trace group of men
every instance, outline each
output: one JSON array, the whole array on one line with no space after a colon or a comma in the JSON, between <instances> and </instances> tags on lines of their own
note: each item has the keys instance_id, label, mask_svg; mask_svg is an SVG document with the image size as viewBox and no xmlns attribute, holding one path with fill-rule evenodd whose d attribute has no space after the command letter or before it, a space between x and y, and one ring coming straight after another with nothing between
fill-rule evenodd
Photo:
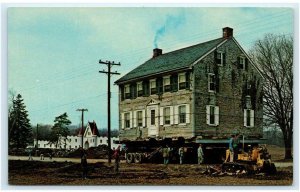
<instances>
[{"instance_id":1,"label":"group of men","mask_svg":"<svg viewBox=\"0 0 300 192\"><path fill-rule=\"evenodd\" d=\"M232 136L229 141L230 161L231 162L235 161L237 159L239 147L238 149L239 140L238 139L239 135L232 135ZM112 157L115 159L114 170L117 174L119 170L120 156L120 152L121 146L118 146L116 150L114 148ZM87 178L87 169L88 171L87 162L87 155L85 150L82 150L81 161L82 168L83 172L83 178ZM161 150L165 165L169 164L169 160L171 151L172 151L170 147L167 145ZM202 147L202 143L201 145L200 143L197 150L198 164L202 164L204 160L204 155ZM178 150L179 160L179 164L183 164L186 151L186 148L182 147L181 146Z\"/></svg>"},{"instance_id":2,"label":"group of men","mask_svg":"<svg viewBox=\"0 0 300 192\"><path fill-rule=\"evenodd\" d=\"M169 162L170 155L171 151L171 148L168 147L168 145L162 149L162 154L164 159L164 163L166 166ZM203 163L204 159L204 155L203 151L202 146L200 143L199 146L197 150L198 164L199 164ZM182 147L181 146L178 150L179 159L179 163L182 164L183 164L184 160L184 157L186 152L186 148Z\"/></svg>"}]
</instances>

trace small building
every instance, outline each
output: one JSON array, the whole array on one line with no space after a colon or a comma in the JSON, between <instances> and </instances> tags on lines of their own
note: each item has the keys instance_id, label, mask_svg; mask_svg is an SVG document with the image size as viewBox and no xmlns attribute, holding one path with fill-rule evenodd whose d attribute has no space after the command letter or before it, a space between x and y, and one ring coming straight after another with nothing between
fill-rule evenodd
<instances>
[{"instance_id":1,"label":"small building","mask_svg":"<svg viewBox=\"0 0 300 192\"><path fill-rule=\"evenodd\" d=\"M199 142L227 142L227 138L234 133L238 133L244 136L245 141L262 138L263 132L263 79L258 69L234 37L232 28L227 27L222 30L222 37L163 54L163 50L156 47L153 51L153 57L123 76L115 82L119 87L119 136L120 142L128 140L146 140L150 138L158 139L171 138L169 139L183 138L187 140Z\"/></svg>"},{"instance_id":2,"label":"small building","mask_svg":"<svg viewBox=\"0 0 300 192\"><path fill-rule=\"evenodd\" d=\"M60 141L56 147L54 143L49 143L49 141L42 140L38 140L38 148L47 148L56 149L54 148L61 149L77 149L81 147L82 145L82 138L83 140L83 145L84 149L87 149L91 147L96 147L100 145L108 145L108 138L105 136L100 136L96 123L93 121L94 122L89 122L84 130L80 129L78 135L74 136L61 137ZM112 137L111 140L111 147L116 149L119 145L114 143L119 140L118 139L117 137ZM33 142L36 143L36 140Z\"/></svg>"}]
</instances>

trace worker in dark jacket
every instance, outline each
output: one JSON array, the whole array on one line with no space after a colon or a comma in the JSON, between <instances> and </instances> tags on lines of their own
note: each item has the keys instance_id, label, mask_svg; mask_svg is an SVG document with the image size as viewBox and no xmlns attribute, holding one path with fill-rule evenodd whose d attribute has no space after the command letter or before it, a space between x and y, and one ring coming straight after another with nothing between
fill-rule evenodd
<instances>
[{"instance_id":1,"label":"worker in dark jacket","mask_svg":"<svg viewBox=\"0 0 300 192\"><path fill-rule=\"evenodd\" d=\"M232 141L233 153L234 153L233 155L234 157L233 156L233 161L236 161L238 159L239 145L239 134L236 134Z\"/></svg>"},{"instance_id":2,"label":"worker in dark jacket","mask_svg":"<svg viewBox=\"0 0 300 192\"><path fill-rule=\"evenodd\" d=\"M81 161L82 173L82 177L83 179L87 179L88 166L87 161L87 155L85 150L83 149L82 148L81 155Z\"/></svg>"},{"instance_id":3,"label":"worker in dark jacket","mask_svg":"<svg viewBox=\"0 0 300 192\"><path fill-rule=\"evenodd\" d=\"M113 154L113 158L115 159L115 164L114 169L115 173L118 173L119 172L119 168L120 156L120 146L118 146L117 149L116 148Z\"/></svg>"}]
</instances>

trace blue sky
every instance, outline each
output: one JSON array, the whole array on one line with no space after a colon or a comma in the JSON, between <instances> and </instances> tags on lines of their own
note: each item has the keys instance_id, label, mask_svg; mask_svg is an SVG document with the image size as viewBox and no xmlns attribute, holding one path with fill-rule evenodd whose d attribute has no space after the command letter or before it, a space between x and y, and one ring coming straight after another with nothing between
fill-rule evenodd
<instances>
[{"instance_id":1,"label":"blue sky","mask_svg":"<svg viewBox=\"0 0 300 192\"><path fill-rule=\"evenodd\" d=\"M98 64L99 59L121 62L121 67L113 67L113 71L119 71L121 76L112 76L112 82L152 57L152 49L156 47L162 48L164 53L195 44L221 37L222 33L222 28L228 26L234 28L234 36L246 51L250 49L254 42L268 33L273 33L283 35L293 35L293 10L288 8L232 8L228 7L214 8L195 7L189 8L174 7L170 8L106 8L102 7L94 8L42 8L8 8L8 89L21 94L27 107L31 124L52 124L55 117L67 111L73 125L81 124L81 113L77 112L76 108L85 108L89 110L85 115L85 122L95 120L99 128L105 128L107 124L107 76L97 72L107 67ZM118 86L112 86L112 129L118 128Z\"/></svg>"}]
</instances>

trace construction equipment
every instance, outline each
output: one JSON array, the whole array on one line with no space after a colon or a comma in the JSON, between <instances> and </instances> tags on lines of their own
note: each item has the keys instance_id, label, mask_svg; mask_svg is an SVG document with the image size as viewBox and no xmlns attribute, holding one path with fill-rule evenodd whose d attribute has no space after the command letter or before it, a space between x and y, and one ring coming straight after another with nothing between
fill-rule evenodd
<instances>
[{"instance_id":1,"label":"construction equipment","mask_svg":"<svg viewBox=\"0 0 300 192\"><path fill-rule=\"evenodd\" d=\"M258 173L274 174L276 173L276 169L275 165L271 161L271 155L269 154L265 145L261 145L263 146L255 146L247 152L241 151L238 155L237 160L234 162L228 162L228 160L230 156L230 149L226 150L226 159L222 166L222 171L225 172L237 173L237 172Z\"/></svg>"}]
</instances>

